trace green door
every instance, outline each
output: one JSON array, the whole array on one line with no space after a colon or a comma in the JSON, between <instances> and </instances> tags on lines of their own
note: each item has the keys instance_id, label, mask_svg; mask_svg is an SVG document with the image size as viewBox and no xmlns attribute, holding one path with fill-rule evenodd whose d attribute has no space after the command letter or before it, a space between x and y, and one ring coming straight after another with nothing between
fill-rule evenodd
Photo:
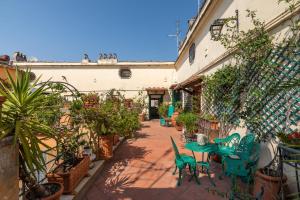
<instances>
[{"instance_id":1,"label":"green door","mask_svg":"<svg viewBox=\"0 0 300 200\"><path fill-rule=\"evenodd\" d=\"M163 95L157 94L149 94L149 117L150 121L152 119L159 119L158 109L159 105L163 102Z\"/></svg>"}]
</instances>

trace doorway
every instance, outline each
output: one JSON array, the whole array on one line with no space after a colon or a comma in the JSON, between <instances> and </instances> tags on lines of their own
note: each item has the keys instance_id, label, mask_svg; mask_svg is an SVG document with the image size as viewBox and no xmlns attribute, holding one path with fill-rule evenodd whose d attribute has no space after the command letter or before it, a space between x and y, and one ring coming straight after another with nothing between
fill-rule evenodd
<instances>
[{"instance_id":1,"label":"doorway","mask_svg":"<svg viewBox=\"0 0 300 200\"><path fill-rule=\"evenodd\" d=\"M159 119L158 107L163 103L163 96L165 95L161 94L149 94L149 117L150 121L152 119Z\"/></svg>"}]
</instances>

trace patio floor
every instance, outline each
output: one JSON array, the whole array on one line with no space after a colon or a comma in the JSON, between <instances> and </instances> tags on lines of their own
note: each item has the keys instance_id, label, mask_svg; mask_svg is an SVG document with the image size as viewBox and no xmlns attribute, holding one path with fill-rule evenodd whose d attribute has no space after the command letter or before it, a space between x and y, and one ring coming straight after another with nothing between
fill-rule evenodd
<instances>
[{"instance_id":1,"label":"patio floor","mask_svg":"<svg viewBox=\"0 0 300 200\"><path fill-rule=\"evenodd\" d=\"M169 136L173 137L179 148L180 152L191 153L183 148L183 143L181 137L181 132L176 131L174 127L161 127L158 121L149 121L143 123L143 128L137 134L136 138L125 141L117 150L113 159L107 162L99 175L93 186L87 193L86 200L108 200L106 199L115 200L123 199L130 200L141 200L160 199L165 200L172 199L190 199L227 199L216 193L224 192L228 192L230 187L230 180L226 177L222 180L217 179L217 175L221 172L221 168L220 164L212 162L212 178L217 187L212 186L207 176L201 173L199 179L201 184L197 185L194 179L189 183L189 173L185 176L181 186L176 186L178 174L174 175L172 173L174 170L174 155Z\"/></svg>"}]
</instances>

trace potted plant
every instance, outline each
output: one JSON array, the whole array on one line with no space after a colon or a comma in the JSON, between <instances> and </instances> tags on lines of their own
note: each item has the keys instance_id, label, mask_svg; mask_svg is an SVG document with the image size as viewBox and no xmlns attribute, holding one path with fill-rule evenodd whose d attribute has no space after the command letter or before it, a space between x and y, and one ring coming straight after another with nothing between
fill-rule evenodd
<instances>
[{"instance_id":1,"label":"potted plant","mask_svg":"<svg viewBox=\"0 0 300 200\"><path fill-rule=\"evenodd\" d=\"M217 119L214 115L208 113L204 113L200 115L201 122L202 120L203 122L205 127L209 127L212 130L218 130L218 125L219 123Z\"/></svg>"},{"instance_id":2,"label":"potted plant","mask_svg":"<svg viewBox=\"0 0 300 200\"><path fill-rule=\"evenodd\" d=\"M139 129L140 125L138 117L138 113L133 110L130 110L125 107L121 108L119 113L120 113L117 125L117 129L120 134L128 138L132 138L134 133Z\"/></svg>"},{"instance_id":3,"label":"potted plant","mask_svg":"<svg viewBox=\"0 0 300 200\"><path fill-rule=\"evenodd\" d=\"M82 98L84 105L85 108L89 108L97 106L99 103L100 98L98 94L94 93L87 93L89 94L82 95Z\"/></svg>"},{"instance_id":4,"label":"potted plant","mask_svg":"<svg viewBox=\"0 0 300 200\"><path fill-rule=\"evenodd\" d=\"M53 182L59 182L63 183L64 187L63 193L72 193L76 187L83 178L88 175L88 171L90 163L90 156L82 156L79 150L82 145L83 147L86 143L82 138L84 134L82 133L64 132L59 134L60 137L57 140L57 157L56 161L57 167L51 173L47 174L48 181Z\"/></svg>"},{"instance_id":5,"label":"potted plant","mask_svg":"<svg viewBox=\"0 0 300 200\"><path fill-rule=\"evenodd\" d=\"M176 121L184 126L184 133L186 138L194 138L194 135L198 128L197 125L198 119L199 119L197 115L191 112L184 112L179 115Z\"/></svg>"},{"instance_id":6,"label":"potted plant","mask_svg":"<svg viewBox=\"0 0 300 200\"><path fill-rule=\"evenodd\" d=\"M285 184L287 180L287 176L285 175L284 174L282 178L281 175L276 169L276 171L267 166L256 171L255 178L255 182L253 190L253 194L257 194L261 189L262 188L264 188L264 199L268 199L275 198L278 194L282 186L282 184ZM286 161L291 160L298 160L300 151L299 152L300 142L300 135L298 131L294 129L293 133L287 134L283 132L278 133L277 136L279 139L281 143L279 145L281 149L282 156Z\"/></svg>"},{"instance_id":7,"label":"potted plant","mask_svg":"<svg viewBox=\"0 0 300 200\"><path fill-rule=\"evenodd\" d=\"M141 122L145 121L145 113L144 111L147 106L146 99L147 96L143 94L143 90L139 91L137 96L133 99L133 110L134 110L138 113L139 121Z\"/></svg>"},{"instance_id":8,"label":"potted plant","mask_svg":"<svg viewBox=\"0 0 300 200\"><path fill-rule=\"evenodd\" d=\"M47 100L47 95L44 94L49 87L47 82L37 85L38 79L33 83L30 83L30 71L26 70L22 75L16 70L16 76L14 80L8 72L7 74L9 83L11 89L7 88L1 81L0 95L5 97L8 100L4 103L3 108L0 130L0 139L3 140L3 139L11 136L19 148L19 178L28 189L26 196L29 199L59 199L60 196L63 190L63 186L59 183L51 183L41 184L37 182L37 180L33 174L35 174L36 170L41 171L45 171L45 163L41 149L41 147L46 145L42 139L38 137L38 133L42 133L43 138L53 138L53 130L47 125L41 122L37 116L37 112L43 112L44 104Z\"/></svg>"},{"instance_id":9,"label":"potted plant","mask_svg":"<svg viewBox=\"0 0 300 200\"><path fill-rule=\"evenodd\" d=\"M182 103L178 101L175 104L175 111L172 116L171 119L172 124L176 129L176 130L180 131L182 130L182 126L181 124L177 122L177 117L178 117L181 112L182 114L183 109L182 108Z\"/></svg>"},{"instance_id":10,"label":"potted plant","mask_svg":"<svg viewBox=\"0 0 300 200\"><path fill-rule=\"evenodd\" d=\"M165 120L168 116L168 105L163 103L159 106L158 111L160 118L160 125L164 126L165 124L166 126L166 122Z\"/></svg>"},{"instance_id":11,"label":"potted plant","mask_svg":"<svg viewBox=\"0 0 300 200\"><path fill-rule=\"evenodd\" d=\"M113 155L113 136L117 133L116 124L119 118L118 111L119 113L119 101L114 101L110 99L105 99L107 100L103 100L99 106L92 108L87 108L82 111L82 115L85 123L88 129L90 130L92 139L93 140L94 150L96 154L96 160L102 159L106 159L104 160L110 159Z\"/></svg>"},{"instance_id":12,"label":"potted plant","mask_svg":"<svg viewBox=\"0 0 300 200\"><path fill-rule=\"evenodd\" d=\"M300 158L300 133L296 127L290 134L286 134L283 132L278 133L277 136L281 142L282 152L283 155L282 156L287 160L299 160ZM299 153L298 154L295 152L299 151ZM293 151L290 150L293 149Z\"/></svg>"}]
</instances>

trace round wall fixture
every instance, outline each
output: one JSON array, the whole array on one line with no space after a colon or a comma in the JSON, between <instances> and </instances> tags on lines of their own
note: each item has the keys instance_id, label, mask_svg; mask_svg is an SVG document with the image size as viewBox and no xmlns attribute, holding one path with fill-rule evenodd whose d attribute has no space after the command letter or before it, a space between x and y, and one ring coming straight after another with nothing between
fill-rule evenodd
<instances>
[{"instance_id":1,"label":"round wall fixture","mask_svg":"<svg viewBox=\"0 0 300 200\"><path fill-rule=\"evenodd\" d=\"M122 79L130 79L132 75L132 73L130 69L128 68L123 68L119 70L119 75L121 78Z\"/></svg>"},{"instance_id":2,"label":"round wall fixture","mask_svg":"<svg viewBox=\"0 0 300 200\"><path fill-rule=\"evenodd\" d=\"M194 43L190 46L189 51L189 62L191 65L194 61L195 57L195 43Z\"/></svg>"}]
</instances>

